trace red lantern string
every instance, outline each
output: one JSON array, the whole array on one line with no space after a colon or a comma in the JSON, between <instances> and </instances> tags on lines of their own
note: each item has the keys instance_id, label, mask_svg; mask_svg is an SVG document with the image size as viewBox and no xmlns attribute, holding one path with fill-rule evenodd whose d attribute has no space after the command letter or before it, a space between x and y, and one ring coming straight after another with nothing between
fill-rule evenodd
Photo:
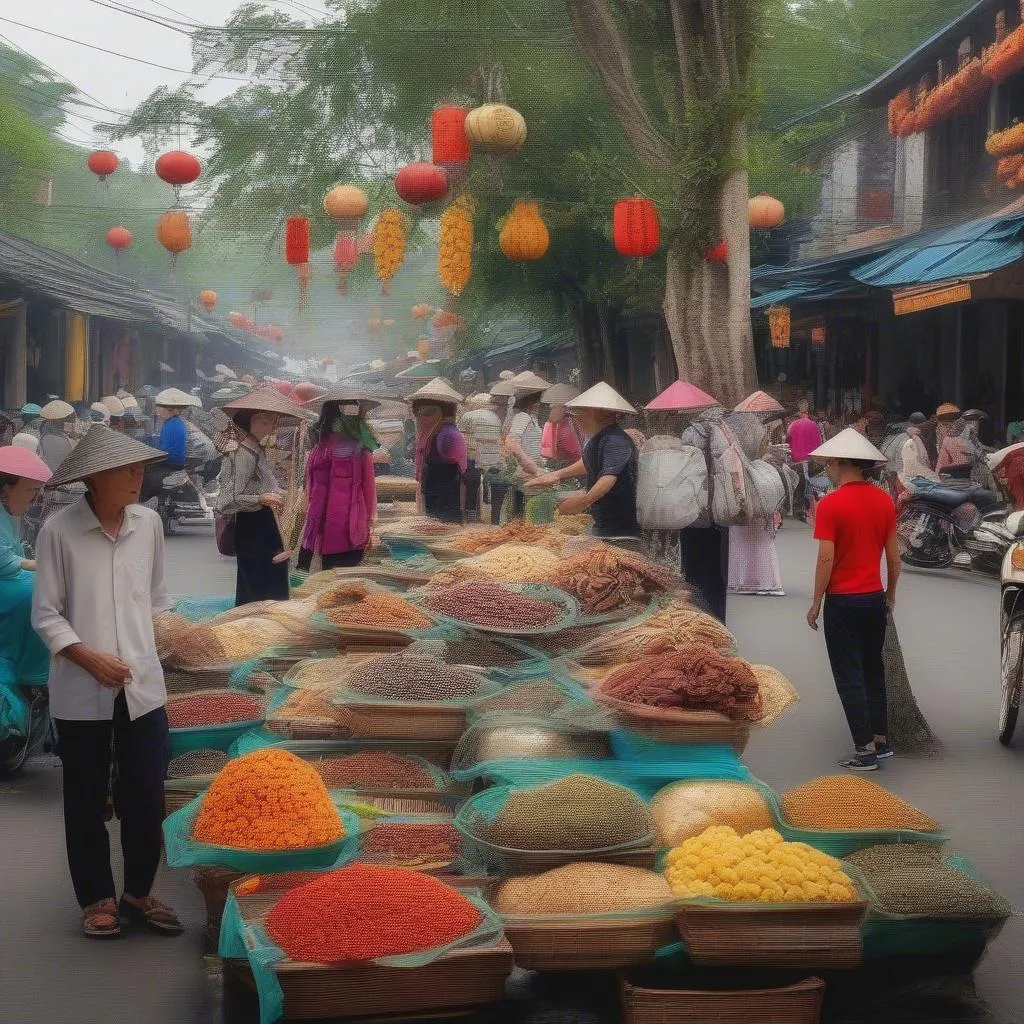
<instances>
[{"instance_id":1,"label":"red lantern string","mask_svg":"<svg viewBox=\"0 0 1024 1024\"><path fill-rule=\"evenodd\" d=\"M119 163L119 159L116 154L108 150L96 150L89 155L87 162L90 171L97 175L101 182L106 182L106 178L117 170Z\"/></svg>"},{"instance_id":2,"label":"red lantern string","mask_svg":"<svg viewBox=\"0 0 1024 1024\"><path fill-rule=\"evenodd\" d=\"M359 257L359 244L355 232L339 231L336 238L333 255L336 273L338 274L338 293L344 295L347 290L347 276L356 269Z\"/></svg>"}]
</instances>

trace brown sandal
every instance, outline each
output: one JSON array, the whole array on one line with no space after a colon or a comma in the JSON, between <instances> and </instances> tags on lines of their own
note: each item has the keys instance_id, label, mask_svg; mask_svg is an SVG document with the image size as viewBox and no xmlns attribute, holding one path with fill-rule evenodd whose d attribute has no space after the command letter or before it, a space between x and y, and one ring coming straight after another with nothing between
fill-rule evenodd
<instances>
[{"instance_id":1,"label":"brown sandal","mask_svg":"<svg viewBox=\"0 0 1024 1024\"><path fill-rule=\"evenodd\" d=\"M134 924L142 925L157 933L165 935L180 935L185 930L174 911L165 904L150 895L136 904L122 897L120 905L120 917Z\"/></svg>"},{"instance_id":2,"label":"brown sandal","mask_svg":"<svg viewBox=\"0 0 1024 1024\"><path fill-rule=\"evenodd\" d=\"M116 901L112 898L106 898L83 909L82 930L84 936L94 939L111 939L121 937L121 932L118 908Z\"/></svg>"}]
</instances>

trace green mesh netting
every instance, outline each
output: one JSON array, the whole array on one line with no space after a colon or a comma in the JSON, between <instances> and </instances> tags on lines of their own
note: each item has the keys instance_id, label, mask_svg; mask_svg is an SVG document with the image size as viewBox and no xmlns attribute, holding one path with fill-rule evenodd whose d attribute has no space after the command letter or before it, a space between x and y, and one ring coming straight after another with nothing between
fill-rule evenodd
<instances>
[{"instance_id":1,"label":"green mesh netting","mask_svg":"<svg viewBox=\"0 0 1024 1024\"><path fill-rule=\"evenodd\" d=\"M196 596L179 599L174 605L172 611L189 621L195 623L202 622L230 610L235 607L235 596Z\"/></svg>"}]
</instances>

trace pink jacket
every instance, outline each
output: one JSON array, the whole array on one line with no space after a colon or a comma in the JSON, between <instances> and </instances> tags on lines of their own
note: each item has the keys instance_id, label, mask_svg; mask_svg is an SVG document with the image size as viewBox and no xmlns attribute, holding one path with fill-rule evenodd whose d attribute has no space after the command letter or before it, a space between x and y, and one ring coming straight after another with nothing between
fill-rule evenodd
<instances>
[{"instance_id":1,"label":"pink jacket","mask_svg":"<svg viewBox=\"0 0 1024 1024\"><path fill-rule=\"evenodd\" d=\"M308 508L301 546L322 554L335 554L361 549L370 535L370 525L376 514L376 488L372 454L355 442L331 437L316 444L308 456L305 473Z\"/></svg>"}]
</instances>

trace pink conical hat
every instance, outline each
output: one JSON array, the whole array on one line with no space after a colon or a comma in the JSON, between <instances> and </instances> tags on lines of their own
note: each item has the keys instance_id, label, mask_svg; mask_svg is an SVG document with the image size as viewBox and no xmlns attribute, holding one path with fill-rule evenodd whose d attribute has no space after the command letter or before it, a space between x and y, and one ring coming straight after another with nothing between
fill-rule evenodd
<instances>
[{"instance_id":1,"label":"pink conical hat","mask_svg":"<svg viewBox=\"0 0 1024 1024\"><path fill-rule=\"evenodd\" d=\"M784 407L774 398L763 390L757 390L737 405L733 411L737 412L760 413L784 413Z\"/></svg>"},{"instance_id":2,"label":"pink conical hat","mask_svg":"<svg viewBox=\"0 0 1024 1024\"><path fill-rule=\"evenodd\" d=\"M648 411L667 411L680 412L695 411L720 405L718 401L696 386L678 379L644 408Z\"/></svg>"},{"instance_id":3,"label":"pink conical hat","mask_svg":"<svg viewBox=\"0 0 1024 1024\"><path fill-rule=\"evenodd\" d=\"M51 472L48 466L41 458L31 451L19 445L13 445L0 448L0 473L21 478L26 478L38 483L46 483L50 478Z\"/></svg>"}]
</instances>

